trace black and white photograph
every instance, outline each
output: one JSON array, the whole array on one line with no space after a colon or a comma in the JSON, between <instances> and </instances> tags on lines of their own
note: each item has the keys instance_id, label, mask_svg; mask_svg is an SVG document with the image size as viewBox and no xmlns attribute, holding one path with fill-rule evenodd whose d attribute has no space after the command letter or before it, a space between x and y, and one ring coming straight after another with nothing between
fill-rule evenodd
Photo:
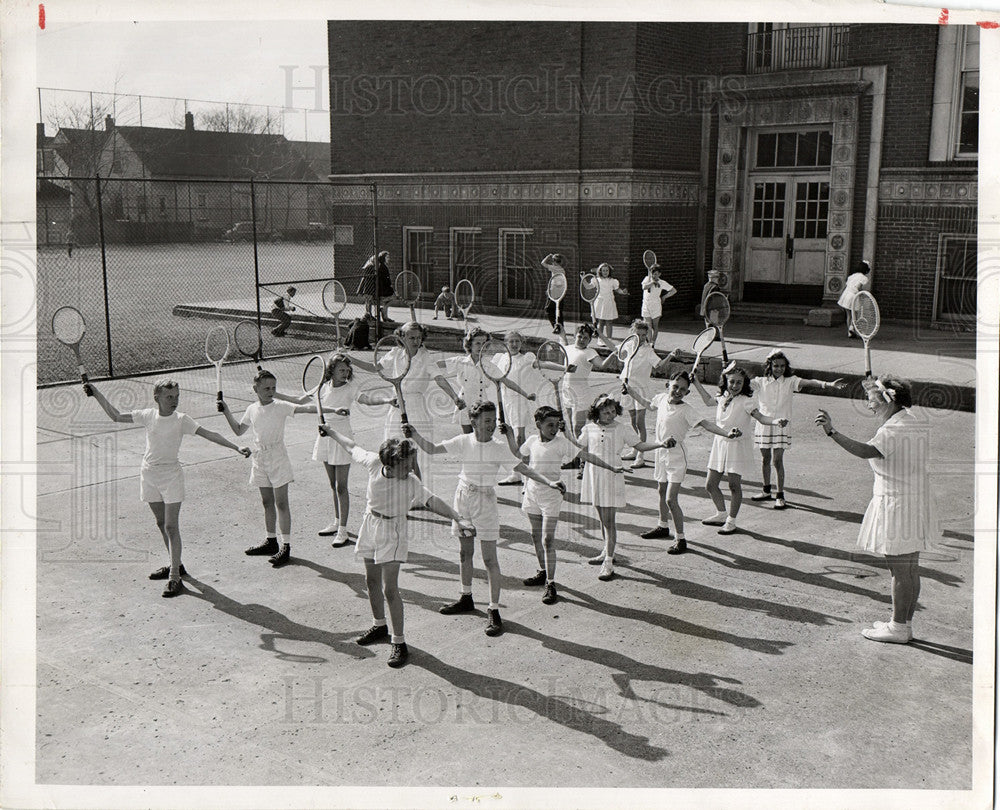
<instances>
[{"instance_id":1,"label":"black and white photograph","mask_svg":"<svg viewBox=\"0 0 1000 810\"><path fill-rule=\"evenodd\" d=\"M996 128L1000 6L971 10L892 2L567 5L113 2L17 3L4 8L0 244L2 409L0 807L71 808L983 808L994 801L1000 241Z\"/></svg>"}]
</instances>

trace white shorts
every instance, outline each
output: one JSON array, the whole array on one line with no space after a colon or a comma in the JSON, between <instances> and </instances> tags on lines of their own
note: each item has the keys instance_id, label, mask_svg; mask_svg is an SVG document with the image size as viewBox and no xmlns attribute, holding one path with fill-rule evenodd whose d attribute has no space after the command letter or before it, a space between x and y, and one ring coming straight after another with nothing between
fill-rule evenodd
<instances>
[{"instance_id":1,"label":"white shorts","mask_svg":"<svg viewBox=\"0 0 1000 810\"><path fill-rule=\"evenodd\" d=\"M157 502L170 503L178 503L184 501L184 479L181 464L176 465L148 467L140 468L140 497L142 502L153 503Z\"/></svg>"},{"instance_id":2,"label":"white shorts","mask_svg":"<svg viewBox=\"0 0 1000 810\"><path fill-rule=\"evenodd\" d=\"M408 554L408 539L406 515L393 518L377 517L367 510L359 527L355 555L364 559L372 559L377 564L389 562L405 562Z\"/></svg>"},{"instance_id":3,"label":"white shorts","mask_svg":"<svg viewBox=\"0 0 1000 810\"><path fill-rule=\"evenodd\" d=\"M644 318L658 318L662 316L662 304L657 303L650 306L644 303L641 308L641 316Z\"/></svg>"},{"instance_id":4,"label":"white shorts","mask_svg":"<svg viewBox=\"0 0 1000 810\"><path fill-rule=\"evenodd\" d=\"M286 485L294 480L293 469L284 444L256 448L251 456L252 464L249 480L250 485L260 488L278 488Z\"/></svg>"},{"instance_id":5,"label":"white shorts","mask_svg":"<svg viewBox=\"0 0 1000 810\"><path fill-rule=\"evenodd\" d=\"M346 465L352 463L352 456L344 447L330 437L321 435L316 438L312 455L312 460L335 466ZM340 418L336 420L328 417L327 423L348 438L355 439L349 418Z\"/></svg>"},{"instance_id":6,"label":"white shorts","mask_svg":"<svg viewBox=\"0 0 1000 810\"><path fill-rule=\"evenodd\" d=\"M563 495L560 491L547 486L543 486L530 479L526 484L522 505L522 510L528 515L541 515L545 517L558 519L563 503Z\"/></svg>"},{"instance_id":7,"label":"white shorts","mask_svg":"<svg viewBox=\"0 0 1000 810\"><path fill-rule=\"evenodd\" d=\"M683 444L677 444L672 449L660 448L654 452L654 463L653 480L662 483L682 483L686 473L687 465L686 452Z\"/></svg>"},{"instance_id":8,"label":"white shorts","mask_svg":"<svg viewBox=\"0 0 1000 810\"><path fill-rule=\"evenodd\" d=\"M483 542L499 542L499 519L495 489L491 487L478 487L459 480L456 490L453 507L458 514L472 523L476 530L476 537ZM458 525L452 522L452 535L458 537L460 533Z\"/></svg>"}]
</instances>

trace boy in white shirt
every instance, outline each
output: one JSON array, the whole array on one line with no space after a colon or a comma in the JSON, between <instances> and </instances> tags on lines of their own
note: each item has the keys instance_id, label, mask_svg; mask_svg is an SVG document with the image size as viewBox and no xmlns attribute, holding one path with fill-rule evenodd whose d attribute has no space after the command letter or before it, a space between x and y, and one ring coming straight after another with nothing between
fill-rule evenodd
<instances>
[{"instance_id":1,"label":"boy in white shirt","mask_svg":"<svg viewBox=\"0 0 1000 810\"><path fill-rule=\"evenodd\" d=\"M264 542L245 551L250 556L269 555L269 563L276 568L285 565L290 559L291 517L288 496L288 486L294 479L292 467L284 441L285 423L288 417L300 413L316 413L316 405L300 405L275 400L276 378L270 371L260 370L254 378L252 387L259 400L248 406L239 422L234 419L226 403L222 402L223 412L235 435L240 436L251 428L255 449L249 483L259 488L264 511L266 536ZM276 524L280 538L275 534Z\"/></svg>"},{"instance_id":2,"label":"boy in white shirt","mask_svg":"<svg viewBox=\"0 0 1000 810\"><path fill-rule=\"evenodd\" d=\"M501 468L513 466L515 471L543 485L559 490L564 487L560 481L547 479L513 456L509 444L494 436L497 426L497 410L494 403L480 400L468 410L473 432L460 434L439 444L428 443L411 425L403 430L421 449L430 454L450 453L462 462L454 502L454 510L476 528L490 590L486 636L498 636L503 632L499 609L501 577L496 550L500 526L495 488ZM440 608L441 613L447 615L473 611L475 607L472 596L474 542L471 537L463 536L457 524L453 524L453 534L460 538L460 569L462 593L458 601ZM504 433L511 430L509 426L503 425Z\"/></svg>"},{"instance_id":3,"label":"boy in white shirt","mask_svg":"<svg viewBox=\"0 0 1000 810\"><path fill-rule=\"evenodd\" d=\"M248 457L252 454L249 448L237 446L219 434L200 426L188 415L177 411L179 400L179 386L174 380L164 379L154 383L153 398L158 407L122 413L107 401L93 383L85 383L84 390L95 399L111 420L117 423L141 424L146 429L146 446L140 470L140 488L141 500L148 503L154 516L170 558L170 565L150 573L149 578L155 580L168 579L162 597L173 597L181 592L181 576L186 573L181 562L182 543L179 527L179 514L184 495L184 481L182 468L178 458L179 448L184 436L194 434Z\"/></svg>"}]
</instances>

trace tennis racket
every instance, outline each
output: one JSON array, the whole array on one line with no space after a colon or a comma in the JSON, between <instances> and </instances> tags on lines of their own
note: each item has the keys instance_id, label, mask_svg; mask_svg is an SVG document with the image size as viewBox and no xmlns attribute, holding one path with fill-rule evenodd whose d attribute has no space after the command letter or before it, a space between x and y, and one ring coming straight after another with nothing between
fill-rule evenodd
<instances>
[{"instance_id":1,"label":"tennis racket","mask_svg":"<svg viewBox=\"0 0 1000 810\"><path fill-rule=\"evenodd\" d=\"M374 347L374 365L380 377L394 386L402 424L407 426L408 422L401 386L401 382L408 372L410 367L410 355L400 339L393 335L389 335L379 340Z\"/></svg>"},{"instance_id":2,"label":"tennis racket","mask_svg":"<svg viewBox=\"0 0 1000 810\"><path fill-rule=\"evenodd\" d=\"M318 420L319 424L325 424L325 418L322 403L321 390L326 374L326 360L322 355L314 354L308 360L302 374L302 385L303 393L311 396L315 394Z\"/></svg>"},{"instance_id":3,"label":"tennis racket","mask_svg":"<svg viewBox=\"0 0 1000 810\"><path fill-rule=\"evenodd\" d=\"M638 336L634 334L624 339L619 345L616 350L617 358L622 362L623 368L623 375L622 394L628 394L627 389L628 377L631 370L631 364L640 344L640 340Z\"/></svg>"},{"instance_id":4,"label":"tennis racket","mask_svg":"<svg viewBox=\"0 0 1000 810\"><path fill-rule=\"evenodd\" d=\"M643 254L643 262L647 270L650 270L657 265L657 258L655 252L651 250L645 250Z\"/></svg>"},{"instance_id":5,"label":"tennis racket","mask_svg":"<svg viewBox=\"0 0 1000 810\"><path fill-rule=\"evenodd\" d=\"M560 322L560 309L561 301L567 291L568 283L565 275L561 273L552 275L548 283L546 292L547 296L555 305L555 320L557 327Z\"/></svg>"},{"instance_id":6,"label":"tennis racket","mask_svg":"<svg viewBox=\"0 0 1000 810\"><path fill-rule=\"evenodd\" d=\"M86 396L94 396L87 385L89 381L81 358L80 347L86 329L84 317L75 307L69 306L60 307L52 316L52 332L58 341L71 349L74 354L81 379L85 386Z\"/></svg>"},{"instance_id":7,"label":"tennis racket","mask_svg":"<svg viewBox=\"0 0 1000 810\"><path fill-rule=\"evenodd\" d=\"M234 329L234 342L238 351L244 356L254 360L258 371L262 370L261 362L263 347L261 333L255 322L248 321L240 321Z\"/></svg>"},{"instance_id":8,"label":"tennis racket","mask_svg":"<svg viewBox=\"0 0 1000 810\"><path fill-rule=\"evenodd\" d=\"M466 336L469 332L469 313L475 301L475 289L471 281L467 279L461 279L456 285L454 293L457 307L462 311L465 324L465 330Z\"/></svg>"},{"instance_id":9,"label":"tennis racket","mask_svg":"<svg viewBox=\"0 0 1000 810\"><path fill-rule=\"evenodd\" d=\"M347 298L346 291L342 284L336 280L330 280L323 286L321 297L323 305L327 312L334 317L335 321L337 346L341 347L341 337L339 321L339 316L345 308L347 303Z\"/></svg>"},{"instance_id":10,"label":"tennis racket","mask_svg":"<svg viewBox=\"0 0 1000 810\"><path fill-rule=\"evenodd\" d=\"M421 294L421 282L419 276L412 271L401 271L396 278L394 288L398 297L409 307L411 321L415 322L417 321L415 305Z\"/></svg>"},{"instance_id":11,"label":"tennis racket","mask_svg":"<svg viewBox=\"0 0 1000 810\"><path fill-rule=\"evenodd\" d=\"M562 416L563 406L561 398L561 382L566 372L568 365L568 358L565 348L562 343L555 341L546 341L540 345L536 351L536 358L540 375L553 385L558 410Z\"/></svg>"},{"instance_id":12,"label":"tennis racket","mask_svg":"<svg viewBox=\"0 0 1000 810\"><path fill-rule=\"evenodd\" d=\"M855 297L851 306L851 314L854 330L862 339L864 343L865 359L865 371L866 377L872 377L870 346L870 342L880 328L880 311L876 300L870 292L860 291Z\"/></svg>"},{"instance_id":13,"label":"tennis racket","mask_svg":"<svg viewBox=\"0 0 1000 810\"><path fill-rule=\"evenodd\" d=\"M724 364L728 365L729 361L723 332L724 326L731 314L729 299L722 292L713 292L707 298L705 304L705 317L706 323L713 325L717 331L722 347L722 355Z\"/></svg>"},{"instance_id":14,"label":"tennis racket","mask_svg":"<svg viewBox=\"0 0 1000 810\"><path fill-rule=\"evenodd\" d=\"M580 295L582 299L590 305L592 323L596 324L596 320L594 304L599 292L599 283L596 275L592 273L588 273L581 277L580 286Z\"/></svg>"},{"instance_id":15,"label":"tennis racket","mask_svg":"<svg viewBox=\"0 0 1000 810\"><path fill-rule=\"evenodd\" d=\"M479 365L485 375L495 383L497 394L497 402L499 422L502 426L506 421L503 407L502 382L509 374L512 364L512 359L509 350L504 342L495 338L491 338L483 346L479 359Z\"/></svg>"},{"instance_id":16,"label":"tennis racket","mask_svg":"<svg viewBox=\"0 0 1000 810\"><path fill-rule=\"evenodd\" d=\"M223 364L230 351L230 341L228 332L223 326L216 326L208 331L205 343L205 357L216 367L217 411L223 412L223 397L221 373Z\"/></svg>"},{"instance_id":17,"label":"tennis racket","mask_svg":"<svg viewBox=\"0 0 1000 810\"><path fill-rule=\"evenodd\" d=\"M695 338L692 345L692 349L695 353L695 359L692 366L691 374L694 375L701 360L703 353L711 346L715 339L716 335L716 331L714 327L709 327L698 334Z\"/></svg>"}]
</instances>

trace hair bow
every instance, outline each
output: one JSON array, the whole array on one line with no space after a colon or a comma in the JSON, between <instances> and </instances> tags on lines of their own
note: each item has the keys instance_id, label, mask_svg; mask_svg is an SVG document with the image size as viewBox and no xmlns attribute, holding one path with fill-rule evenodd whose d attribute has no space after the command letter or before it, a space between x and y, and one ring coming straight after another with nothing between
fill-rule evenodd
<instances>
[{"instance_id":1,"label":"hair bow","mask_svg":"<svg viewBox=\"0 0 1000 810\"><path fill-rule=\"evenodd\" d=\"M894 403L896 399L896 393L895 389L887 387L881 379L876 379L864 385L867 391L874 389L878 391L886 403Z\"/></svg>"}]
</instances>

